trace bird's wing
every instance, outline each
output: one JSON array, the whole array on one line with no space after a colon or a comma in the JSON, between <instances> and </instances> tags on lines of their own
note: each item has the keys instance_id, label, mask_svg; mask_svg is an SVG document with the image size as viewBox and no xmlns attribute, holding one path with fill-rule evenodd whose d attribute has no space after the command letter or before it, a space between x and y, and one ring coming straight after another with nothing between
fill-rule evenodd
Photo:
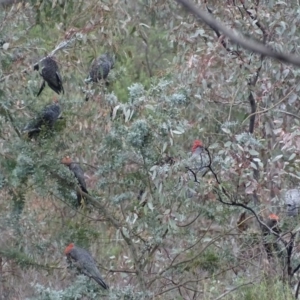
<instances>
[{"instance_id":1,"label":"bird's wing","mask_svg":"<svg viewBox=\"0 0 300 300\"><path fill-rule=\"evenodd\" d=\"M57 80L59 87L60 85L60 88L64 95L64 90L62 82L62 79L60 74L57 70L56 75Z\"/></svg>"}]
</instances>

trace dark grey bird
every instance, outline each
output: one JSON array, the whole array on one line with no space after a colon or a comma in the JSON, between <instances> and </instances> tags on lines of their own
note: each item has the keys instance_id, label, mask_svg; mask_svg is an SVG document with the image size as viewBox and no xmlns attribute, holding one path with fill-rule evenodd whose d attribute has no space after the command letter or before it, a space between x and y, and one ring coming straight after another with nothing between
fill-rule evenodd
<instances>
[{"instance_id":1,"label":"dark grey bird","mask_svg":"<svg viewBox=\"0 0 300 300\"><path fill-rule=\"evenodd\" d=\"M40 112L36 118L28 123L23 130L23 132L27 132L28 133L28 137L31 138L38 135L42 129L44 127L51 130L61 114L61 110L60 106L58 102L55 102L54 104L48 105Z\"/></svg>"},{"instance_id":2,"label":"dark grey bird","mask_svg":"<svg viewBox=\"0 0 300 300\"><path fill-rule=\"evenodd\" d=\"M281 253L280 248L277 242L277 238L276 233L278 236L281 232L281 230L279 226L279 217L275 214L270 214L268 218L269 219L263 220L264 222L272 231L269 230L269 229L262 225L261 226L264 238L263 239L263 244L265 248L267 254L267 258L270 259L273 255L273 253L275 253L279 256L281 256ZM275 231L275 236L272 241L269 235L274 235L273 231L274 233Z\"/></svg>"},{"instance_id":3,"label":"dark grey bird","mask_svg":"<svg viewBox=\"0 0 300 300\"><path fill-rule=\"evenodd\" d=\"M52 57L48 56L41 61L41 64L42 68L40 74L43 78L43 82L37 95L38 96L39 96L45 87L45 82L47 82L48 86L54 91L58 94L63 93L64 93L64 89L63 88L61 74L60 76L58 65L56 61L52 58ZM40 71L39 70L39 65L38 63L34 65L34 70Z\"/></svg>"},{"instance_id":4,"label":"dark grey bird","mask_svg":"<svg viewBox=\"0 0 300 300\"><path fill-rule=\"evenodd\" d=\"M97 82L102 79L106 80L108 76L109 73L114 66L114 59L111 55L106 53L95 59L94 60L91 65L88 78L84 81L87 83L92 82Z\"/></svg>"},{"instance_id":5,"label":"dark grey bird","mask_svg":"<svg viewBox=\"0 0 300 300\"><path fill-rule=\"evenodd\" d=\"M97 267L97 263L96 262L90 253L86 250L77 246L73 243L71 243L66 247L64 252L67 257L67 260L70 266L76 266L79 271L85 275L93 279L101 286L105 289L109 289L109 287L104 281Z\"/></svg>"},{"instance_id":6,"label":"dark grey bird","mask_svg":"<svg viewBox=\"0 0 300 300\"><path fill-rule=\"evenodd\" d=\"M86 193L88 194L88 193L84 176L84 172L78 163L72 161L72 159L68 156L67 156L62 159L62 161L60 162L69 167L70 171L72 171L78 182L81 190ZM77 198L78 206L81 206L82 204L82 200L84 200L84 198L78 191L77 194Z\"/></svg>"}]
</instances>

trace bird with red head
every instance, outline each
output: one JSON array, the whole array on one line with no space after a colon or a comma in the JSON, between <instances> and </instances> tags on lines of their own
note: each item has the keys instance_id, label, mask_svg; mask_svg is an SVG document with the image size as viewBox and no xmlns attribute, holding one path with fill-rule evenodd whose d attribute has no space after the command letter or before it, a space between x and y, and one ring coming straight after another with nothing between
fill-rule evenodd
<instances>
[{"instance_id":1,"label":"bird with red head","mask_svg":"<svg viewBox=\"0 0 300 300\"><path fill-rule=\"evenodd\" d=\"M65 248L64 252L70 265L74 264L80 272L96 281L103 289L109 289L109 287L104 281L97 267L97 263L96 262L90 253L86 250L77 246L73 243L71 243Z\"/></svg>"}]
</instances>

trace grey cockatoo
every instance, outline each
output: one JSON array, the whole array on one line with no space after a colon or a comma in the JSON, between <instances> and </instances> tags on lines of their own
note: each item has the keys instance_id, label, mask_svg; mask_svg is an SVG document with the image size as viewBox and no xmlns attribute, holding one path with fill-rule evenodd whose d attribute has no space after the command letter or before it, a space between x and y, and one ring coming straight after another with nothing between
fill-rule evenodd
<instances>
[{"instance_id":1,"label":"grey cockatoo","mask_svg":"<svg viewBox=\"0 0 300 300\"><path fill-rule=\"evenodd\" d=\"M67 156L63 158L61 162L70 168L70 172L71 170L78 181L80 187L82 191L88 194L88 193L84 176L84 172L78 163L72 161L72 159L68 156ZM83 198L79 192L77 192L77 199L78 205L79 207L82 203L82 200Z\"/></svg>"},{"instance_id":2,"label":"grey cockatoo","mask_svg":"<svg viewBox=\"0 0 300 300\"><path fill-rule=\"evenodd\" d=\"M64 94L64 90L63 88L61 74L60 76L58 65L54 58L47 56L40 62L41 66L41 70L40 74L43 78L43 82L37 95L38 96L39 96L45 87L45 82L47 82L48 86L59 95L62 91ZM39 67L39 63L38 63L34 65L34 70L35 70L39 71L40 65Z\"/></svg>"},{"instance_id":3,"label":"grey cockatoo","mask_svg":"<svg viewBox=\"0 0 300 300\"><path fill-rule=\"evenodd\" d=\"M47 129L52 129L56 121L57 121L61 114L61 109L59 104L56 100L53 104L49 105L48 105L40 112L36 118L28 123L23 130L23 132L27 132L29 138L36 136L39 134L43 126Z\"/></svg>"},{"instance_id":4,"label":"grey cockatoo","mask_svg":"<svg viewBox=\"0 0 300 300\"><path fill-rule=\"evenodd\" d=\"M88 78L84 81L87 83L92 82L97 82L102 79L106 79L109 73L114 66L114 58L110 55L106 53L95 59L94 60L91 65Z\"/></svg>"},{"instance_id":5,"label":"grey cockatoo","mask_svg":"<svg viewBox=\"0 0 300 300\"><path fill-rule=\"evenodd\" d=\"M104 281L97 267L97 264L90 253L86 250L77 246L73 243L71 243L66 247L64 252L67 257L68 261L70 264L74 264L80 271L81 272L87 276L93 279L101 286L105 289L109 289L109 287Z\"/></svg>"}]
</instances>

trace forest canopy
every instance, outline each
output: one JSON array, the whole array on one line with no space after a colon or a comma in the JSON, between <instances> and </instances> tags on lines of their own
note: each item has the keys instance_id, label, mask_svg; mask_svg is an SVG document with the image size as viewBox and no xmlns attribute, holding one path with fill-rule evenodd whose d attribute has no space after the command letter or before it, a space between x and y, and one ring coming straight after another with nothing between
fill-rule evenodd
<instances>
[{"instance_id":1,"label":"forest canopy","mask_svg":"<svg viewBox=\"0 0 300 300\"><path fill-rule=\"evenodd\" d=\"M5 299L245 299L297 299L300 287L298 275L300 269L298 227L300 196L298 187L299 171L300 135L298 95L300 10L297 1L270 1L138 0L94 0L16 1L6 0L0 2L0 226L0 295Z\"/></svg>"}]
</instances>

